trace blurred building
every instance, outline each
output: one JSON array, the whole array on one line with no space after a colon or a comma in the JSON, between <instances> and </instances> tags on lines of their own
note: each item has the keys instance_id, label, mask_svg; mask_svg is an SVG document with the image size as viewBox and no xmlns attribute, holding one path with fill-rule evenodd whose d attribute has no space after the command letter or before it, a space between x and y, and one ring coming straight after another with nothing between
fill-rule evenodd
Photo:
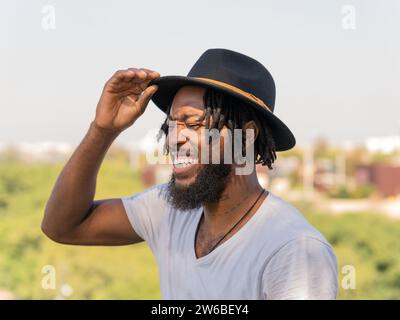
<instances>
[{"instance_id":1,"label":"blurred building","mask_svg":"<svg viewBox=\"0 0 400 320\"><path fill-rule=\"evenodd\" d=\"M300 159L294 156L280 157L273 165L273 169L269 170L267 166L258 166L265 170L267 184L265 186L260 182L263 178L262 171L257 169L257 174L259 178L260 184L265 188L269 188L273 192L278 194L282 194L290 191L292 185L290 178L292 175L296 174L300 167L301 167L301 163Z\"/></svg>"},{"instance_id":2,"label":"blurred building","mask_svg":"<svg viewBox=\"0 0 400 320\"><path fill-rule=\"evenodd\" d=\"M172 167L171 165L163 164L159 164L157 165L149 165L144 167L141 171L141 177L143 185L147 188L156 185L162 184L168 182L170 178L172 171Z\"/></svg>"},{"instance_id":3,"label":"blurred building","mask_svg":"<svg viewBox=\"0 0 400 320\"><path fill-rule=\"evenodd\" d=\"M373 164L371 165L361 165L356 168L355 173L355 178L356 182L360 185L371 184L375 186L377 190L381 195L385 197L394 196L400 195L400 166L396 166L379 164Z\"/></svg>"}]
</instances>

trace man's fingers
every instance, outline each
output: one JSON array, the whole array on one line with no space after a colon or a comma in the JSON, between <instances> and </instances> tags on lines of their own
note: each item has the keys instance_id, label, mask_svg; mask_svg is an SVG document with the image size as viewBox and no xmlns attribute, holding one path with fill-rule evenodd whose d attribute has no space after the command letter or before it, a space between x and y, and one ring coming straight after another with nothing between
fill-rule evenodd
<instances>
[{"instance_id":1,"label":"man's fingers","mask_svg":"<svg viewBox=\"0 0 400 320\"><path fill-rule=\"evenodd\" d=\"M147 88L149 83L154 79L160 77L160 74L157 72L149 69L143 68L139 69L141 70L136 71L136 74L138 71L145 72L146 74L146 78L144 79L138 79L134 78L130 81L133 83L139 86L142 90L143 91Z\"/></svg>"},{"instance_id":2,"label":"man's fingers","mask_svg":"<svg viewBox=\"0 0 400 320\"><path fill-rule=\"evenodd\" d=\"M110 79L106 82L105 87L111 87L115 89L119 88L124 82L128 81L128 82L132 80L135 76L135 71L131 70L117 70Z\"/></svg>"},{"instance_id":3,"label":"man's fingers","mask_svg":"<svg viewBox=\"0 0 400 320\"><path fill-rule=\"evenodd\" d=\"M156 71L145 68L141 68L141 70L145 71L147 74L147 78L149 79L153 79L161 76L160 75L157 71L156 73Z\"/></svg>"},{"instance_id":4,"label":"man's fingers","mask_svg":"<svg viewBox=\"0 0 400 320\"><path fill-rule=\"evenodd\" d=\"M154 85L150 86L145 89L140 97L137 102L140 110L141 112L145 112L144 111L151 98L156 91L157 91L158 87L157 85Z\"/></svg>"},{"instance_id":5,"label":"man's fingers","mask_svg":"<svg viewBox=\"0 0 400 320\"><path fill-rule=\"evenodd\" d=\"M108 87L109 92L121 95L129 94L133 93L137 95L143 92L147 88L150 81L160 76L158 72L145 68L129 68L125 70L119 70L116 72L114 74L106 84L106 87Z\"/></svg>"},{"instance_id":6,"label":"man's fingers","mask_svg":"<svg viewBox=\"0 0 400 320\"><path fill-rule=\"evenodd\" d=\"M136 72L134 70L128 69L126 70L119 70L114 74L113 78L118 81L124 80L131 79L136 76Z\"/></svg>"},{"instance_id":7,"label":"man's fingers","mask_svg":"<svg viewBox=\"0 0 400 320\"><path fill-rule=\"evenodd\" d=\"M135 77L131 79L133 81L131 82L138 83L147 82L151 81L151 80L160 76L160 74L159 73L149 69L145 68L135 69L137 68L132 68L135 72ZM147 84L149 83L145 83L147 88Z\"/></svg>"},{"instance_id":8,"label":"man's fingers","mask_svg":"<svg viewBox=\"0 0 400 320\"><path fill-rule=\"evenodd\" d=\"M114 73L109 82L114 83L114 84L119 83L123 81L133 81L137 83L139 83L147 80L151 80L160 76L160 74L159 73L149 69L143 68L137 69L139 68L129 68L125 70L119 70Z\"/></svg>"},{"instance_id":9,"label":"man's fingers","mask_svg":"<svg viewBox=\"0 0 400 320\"><path fill-rule=\"evenodd\" d=\"M127 82L123 82L118 88L118 94L122 95L122 96L126 94L127 93L141 94L148 86L148 85L151 80L148 80L138 83L131 81Z\"/></svg>"}]
</instances>

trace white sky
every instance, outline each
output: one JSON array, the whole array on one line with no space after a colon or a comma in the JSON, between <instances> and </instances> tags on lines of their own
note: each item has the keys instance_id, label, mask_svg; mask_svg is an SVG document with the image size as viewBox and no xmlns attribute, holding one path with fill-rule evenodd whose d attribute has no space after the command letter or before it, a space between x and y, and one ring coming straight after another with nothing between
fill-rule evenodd
<instances>
[{"instance_id":1,"label":"white sky","mask_svg":"<svg viewBox=\"0 0 400 320\"><path fill-rule=\"evenodd\" d=\"M146 67L158 71L163 75L178 74L185 75L197 59L207 48L222 47L238 51L251 56L265 65L273 75L277 86L276 113L293 131L299 144L309 143L316 135L323 135L335 143L349 140L360 141L370 136L400 134L400 1L343 0L209 1L78 1L0 0L0 112L0 142L17 142L62 141L79 144L94 116L95 108L104 83L116 69L131 67ZM151 129L159 126L164 116L151 102L142 118L117 139L121 143L135 143ZM53 31L42 29L43 8L46 4L55 7L56 27ZM355 7L356 30L345 30L342 26L344 4Z\"/></svg>"}]
</instances>

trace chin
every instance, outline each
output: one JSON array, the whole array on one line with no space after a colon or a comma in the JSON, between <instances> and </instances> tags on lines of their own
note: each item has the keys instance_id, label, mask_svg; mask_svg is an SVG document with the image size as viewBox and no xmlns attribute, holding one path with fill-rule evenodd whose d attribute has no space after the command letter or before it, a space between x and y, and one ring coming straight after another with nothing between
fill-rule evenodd
<instances>
[{"instance_id":1,"label":"chin","mask_svg":"<svg viewBox=\"0 0 400 320\"><path fill-rule=\"evenodd\" d=\"M190 187L192 184L193 186L196 181L197 174L194 176L187 177L177 176L175 174L175 178L174 182L176 186L184 188Z\"/></svg>"},{"instance_id":2,"label":"chin","mask_svg":"<svg viewBox=\"0 0 400 320\"><path fill-rule=\"evenodd\" d=\"M189 169L182 172L174 168L173 173L175 180L175 185L179 187L188 187L194 184L198 175L199 170L201 169L201 165L195 164L196 165L191 165Z\"/></svg>"}]
</instances>

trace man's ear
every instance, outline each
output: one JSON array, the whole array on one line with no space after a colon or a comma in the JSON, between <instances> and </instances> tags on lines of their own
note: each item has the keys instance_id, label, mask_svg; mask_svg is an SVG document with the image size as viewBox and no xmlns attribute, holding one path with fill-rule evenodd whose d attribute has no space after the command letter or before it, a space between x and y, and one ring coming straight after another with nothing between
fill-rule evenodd
<instances>
[{"instance_id":1,"label":"man's ear","mask_svg":"<svg viewBox=\"0 0 400 320\"><path fill-rule=\"evenodd\" d=\"M244 133L243 131L244 136L246 133L246 129L253 129L254 131L254 141L252 142L256 141L257 138L259 133L259 129L256 124L254 120L252 120L247 122L246 122L244 126L243 127Z\"/></svg>"}]
</instances>

